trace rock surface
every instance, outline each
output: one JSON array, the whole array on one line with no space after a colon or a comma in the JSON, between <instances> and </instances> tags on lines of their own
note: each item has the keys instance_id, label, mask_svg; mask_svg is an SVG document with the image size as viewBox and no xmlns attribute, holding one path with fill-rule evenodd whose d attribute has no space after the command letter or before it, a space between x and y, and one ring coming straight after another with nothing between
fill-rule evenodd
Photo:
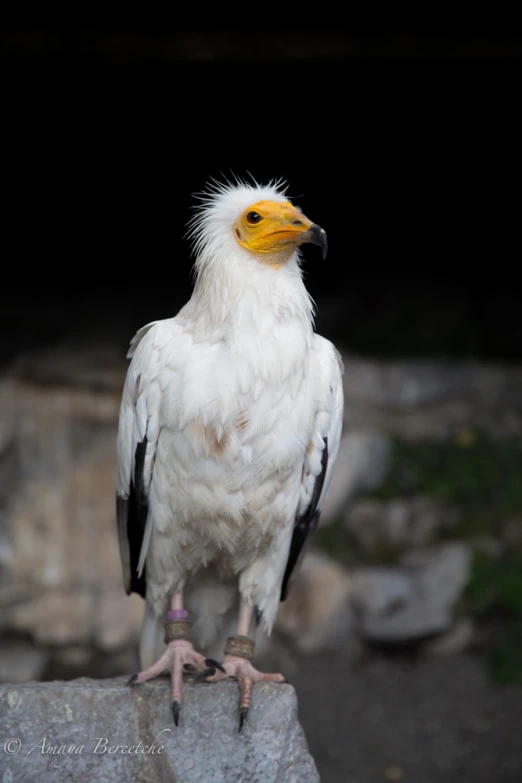
<instances>
[{"instance_id":1,"label":"rock surface","mask_svg":"<svg viewBox=\"0 0 522 783\"><path fill-rule=\"evenodd\" d=\"M5 743L1 763L2 783L54 783L58 780L79 781L98 779L107 783L131 780L150 783L318 783L319 777L297 717L297 703L294 689L288 685L259 684L255 686L253 704L246 727L240 736L237 731L238 685L232 682L184 686L184 701L179 727L173 725L170 701L170 689L166 678L138 688L126 688L124 678L98 681L82 679L67 682L46 682L0 686L0 735Z\"/></svg>"}]
</instances>

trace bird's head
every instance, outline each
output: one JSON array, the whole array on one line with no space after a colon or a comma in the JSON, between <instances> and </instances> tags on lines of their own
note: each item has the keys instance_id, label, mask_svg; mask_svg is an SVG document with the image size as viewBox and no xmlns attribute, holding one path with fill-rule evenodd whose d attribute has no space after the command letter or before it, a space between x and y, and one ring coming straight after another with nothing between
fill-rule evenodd
<instances>
[{"instance_id":1,"label":"bird's head","mask_svg":"<svg viewBox=\"0 0 522 783\"><path fill-rule=\"evenodd\" d=\"M283 261L290 257L300 244L309 243L320 245L325 259L327 250L326 232L307 218L300 209L283 198L279 199L261 199L247 205L235 222L233 229L237 242L250 253L261 260L274 258Z\"/></svg>"},{"instance_id":2,"label":"bird's head","mask_svg":"<svg viewBox=\"0 0 522 783\"><path fill-rule=\"evenodd\" d=\"M234 185L216 185L202 197L202 203L193 222L191 232L196 241L195 248L198 255L215 252L235 252L246 253L250 258L273 267L278 267L288 261L302 243L311 243L320 246L324 259L327 251L327 240L325 231L306 217L299 208L295 206L287 199L283 190L276 184L263 187L241 183Z\"/></svg>"}]
</instances>

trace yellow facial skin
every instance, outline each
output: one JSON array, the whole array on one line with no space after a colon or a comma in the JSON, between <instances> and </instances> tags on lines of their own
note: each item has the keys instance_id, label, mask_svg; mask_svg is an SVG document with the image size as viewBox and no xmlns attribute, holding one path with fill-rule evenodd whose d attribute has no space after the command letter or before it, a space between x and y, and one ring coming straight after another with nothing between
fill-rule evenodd
<instances>
[{"instance_id":1,"label":"yellow facial skin","mask_svg":"<svg viewBox=\"0 0 522 783\"><path fill-rule=\"evenodd\" d=\"M259 256L261 260L275 266L289 259L299 245L305 242L315 241L309 234L312 227L325 234L323 230L316 226L297 208L289 202L278 202L266 200L254 203L245 210L234 226L234 234L238 243L253 254Z\"/></svg>"}]
</instances>

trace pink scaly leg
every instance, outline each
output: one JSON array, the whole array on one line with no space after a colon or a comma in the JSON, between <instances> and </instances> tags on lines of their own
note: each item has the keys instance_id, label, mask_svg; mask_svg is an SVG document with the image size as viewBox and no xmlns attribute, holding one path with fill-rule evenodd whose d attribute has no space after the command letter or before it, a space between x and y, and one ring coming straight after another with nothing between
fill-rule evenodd
<instances>
[{"instance_id":1,"label":"pink scaly leg","mask_svg":"<svg viewBox=\"0 0 522 783\"><path fill-rule=\"evenodd\" d=\"M241 600L239 618L236 637L232 637L228 640L227 648L233 648L239 644L239 649L244 648L246 654L249 654L249 658L228 651L223 658L221 670L206 678L207 682L213 682L228 676L237 679L240 687L239 716L239 733L243 728L251 705L253 682L265 682L282 683L286 682L286 678L280 673L263 673L254 668L250 660L250 653L253 653L254 644L248 637L253 612L253 608L243 600ZM238 644L234 645L233 640L237 640Z\"/></svg>"},{"instance_id":2,"label":"pink scaly leg","mask_svg":"<svg viewBox=\"0 0 522 783\"><path fill-rule=\"evenodd\" d=\"M171 678L173 718L176 726L178 725L182 697L183 671L201 671L203 676L216 674L216 669L222 669L221 664L205 657L194 650L192 643L186 638L175 638L168 642L166 649L157 662L150 667L132 676L127 684L140 685L166 672L170 674ZM183 592L179 591L172 596L171 603L171 610L167 613L166 620L167 636L169 632L169 625L176 630L177 634L183 635L183 625L188 632L188 612L183 609Z\"/></svg>"}]
</instances>

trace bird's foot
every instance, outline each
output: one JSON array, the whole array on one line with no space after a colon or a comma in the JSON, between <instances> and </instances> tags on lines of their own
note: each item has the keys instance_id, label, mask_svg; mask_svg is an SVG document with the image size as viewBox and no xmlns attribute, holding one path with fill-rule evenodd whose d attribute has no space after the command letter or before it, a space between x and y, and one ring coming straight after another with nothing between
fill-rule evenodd
<instances>
[{"instance_id":1,"label":"bird's foot","mask_svg":"<svg viewBox=\"0 0 522 783\"><path fill-rule=\"evenodd\" d=\"M262 682L283 683L287 682L286 678L280 673L264 673L259 671L246 659L242 657L234 655L225 655L222 662L222 669L206 676L203 672L197 679L205 677L206 682L214 682L226 678L233 678L238 680L240 690L239 713L239 732L241 733L247 718L251 704L252 696L252 688L254 682Z\"/></svg>"},{"instance_id":2,"label":"bird's foot","mask_svg":"<svg viewBox=\"0 0 522 783\"><path fill-rule=\"evenodd\" d=\"M182 695L183 673L201 672L202 676L209 677L215 675L217 670L221 668L221 664L205 657L201 654L195 651L189 640L179 639L170 642L165 651L154 665L130 677L128 685L140 685L166 672L171 675L173 719L178 726Z\"/></svg>"}]
</instances>

